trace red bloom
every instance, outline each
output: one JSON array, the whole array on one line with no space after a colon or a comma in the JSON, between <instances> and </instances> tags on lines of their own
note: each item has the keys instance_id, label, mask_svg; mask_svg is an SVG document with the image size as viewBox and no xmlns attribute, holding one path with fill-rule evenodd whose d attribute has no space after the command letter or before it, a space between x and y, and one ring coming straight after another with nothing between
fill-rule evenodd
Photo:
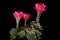
<instances>
[{"instance_id":1,"label":"red bloom","mask_svg":"<svg viewBox=\"0 0 60 40\"><path fill-rule=\"evenodd\" d=\"M36 3L34 8L37 12L41 12L45 10L46 7L47 6L41 3Z\"/></svg>"},{"instance_id":2,"label":"red bloom","mask_svg":"<svg viewBox=\"0 0 60 40\"><path fill-rule=\"evenodd\" d=\"M13 14L16 19L21 19L23 15L23 12L20 11L20 12L15 11Z\"/></svg>"},{"instance_id":3,"label":"red bloom","mask_svg":"<svg viewBox=\"0 0 60 40\"><path fill-rule=\"evenodd\" d=\"M24 14L23 17L26 21L27 20L30 18L30 14Z\"/></svg>"}]
</instances>

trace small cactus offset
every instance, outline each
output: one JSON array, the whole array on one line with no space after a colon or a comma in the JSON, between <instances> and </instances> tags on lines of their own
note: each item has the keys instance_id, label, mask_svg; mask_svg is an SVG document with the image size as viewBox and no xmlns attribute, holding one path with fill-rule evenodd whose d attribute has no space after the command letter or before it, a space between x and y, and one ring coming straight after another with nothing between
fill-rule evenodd
<instances>
[{"instance_id":1,"label":"small cactus offset","mask_svg":"<svg viewBox=\"0 0 60 40\"><path fill-rule=\"evenodd\" d=\"M26 40L35 40L39 40L41 38L42 32L41 34L42 27L39 22L40 17L42 13L45 9L46 5L45 5L41 3L36 3L34 8L37 12L36 21L34 21L30 22L30 25L27 25L26 23L29 19L30 18L30 14L27 14L21 11L20 12L16 11L13 13L14 16L16 20L16 28L12 28L10 31L10 36L11 40L16 40L17 37L17 40L20 39L18 40L23 39L25 40L24 38L26 38ZM24 26L23 27L19 27L19 23L22 17L24 18Z\"/></svg>"}]
</instances>

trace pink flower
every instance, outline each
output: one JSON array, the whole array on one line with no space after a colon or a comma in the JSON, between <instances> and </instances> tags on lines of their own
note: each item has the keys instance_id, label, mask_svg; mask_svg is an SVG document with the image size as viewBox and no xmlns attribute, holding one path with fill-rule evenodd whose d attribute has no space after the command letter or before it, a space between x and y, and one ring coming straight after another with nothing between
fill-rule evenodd
<instances>
[{"instance_id":1,"label":"pink flower","mask_svg":"<svg viewBox=\"0 0 60 40\"><path fill-rule=\"evenodd\" d=\"M45 9L46 7L47 6L41 3L36 3L34 9L38 12L43 12Z\"/></svg>"},{"instance_id":2,"label":"pink flower","mask_svg":"<svg viewBox=\"0 0 60 40\"><path fill-rule=\"evenodd\" d=\"M21 19L23 15L23 12L20 11L20 12L15 11L13 14L16 19Z\"/></svg>"},{"instance_id":3,"label":"pink flower","mask_svg":"<svg viewBox=\"0 0 60 40\"><path fill-rule=\"evenodd\" d=\"M27 20L30 18L30 14L24 14L23 17L26 21Z\"/></svg>"}]
</instances>

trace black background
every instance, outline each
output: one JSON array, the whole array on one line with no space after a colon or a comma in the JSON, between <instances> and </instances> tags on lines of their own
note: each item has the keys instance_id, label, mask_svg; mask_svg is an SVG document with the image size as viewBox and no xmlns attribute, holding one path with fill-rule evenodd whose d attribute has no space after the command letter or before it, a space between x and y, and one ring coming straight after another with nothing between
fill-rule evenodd
<instances>
[{"instance_id":1,"label":"black background","mask_svg":"<svg viewBox=\"0 0 60 40\"><path fill-rule=\"evenodd\" d=\"M30 13L31 17L29 21L28 19L27 25L28 24L32 21L35 20L36 16L36 12L33 8L35 3L43 3L47 5L48 6L48 2L47 0L0 0L0 37L1 39L0 40L9 40L9 36L10 36L9 32L11 28L15 27L16 24L15 19L13 16L13 12L16 11L22 11L26 13ZM43 32L42 30L43 37L42 35L42 40L47 40L48 38L48 31L47 33L48 27L48 7L47 7L46 6L46 11L42 13L40 22L43 27ZM20 26L23 26L24 22L24 21L25 20L21 19Z\"/></svg>"}]
</instances>

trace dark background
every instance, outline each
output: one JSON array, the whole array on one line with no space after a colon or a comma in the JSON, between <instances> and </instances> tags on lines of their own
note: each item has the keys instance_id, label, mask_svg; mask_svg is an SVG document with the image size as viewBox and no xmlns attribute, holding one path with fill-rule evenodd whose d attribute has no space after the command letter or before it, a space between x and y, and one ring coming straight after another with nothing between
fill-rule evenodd
<instances>
[{"instance_id":1,"label":"dark background","mask_svg":"<svg viewBox=\"0 0 60 40\"><path fill-rule=\"evenodd\" d=\"M36 16L36 12L33 8L35 3L43 3L47 5L48 6L48 2L47 0L0 0L0 37L1 39L0 40L9 40L10 35L9 32L11 28L15 27L16 24L15 19L13 16L13 12L16 11L22 11L26 13L30 13L31 17L29 21L28 19L27 25L28 24L32 21L35 20ZM48 38L48 7L47 7L46 6L46 11L42 13L40 22L43 27L42 36L43 34L42 39L43 40L47 40ZM23 26L24 22L23 18L20 23L20 26Z\"/></svg>"}]
</instances>

